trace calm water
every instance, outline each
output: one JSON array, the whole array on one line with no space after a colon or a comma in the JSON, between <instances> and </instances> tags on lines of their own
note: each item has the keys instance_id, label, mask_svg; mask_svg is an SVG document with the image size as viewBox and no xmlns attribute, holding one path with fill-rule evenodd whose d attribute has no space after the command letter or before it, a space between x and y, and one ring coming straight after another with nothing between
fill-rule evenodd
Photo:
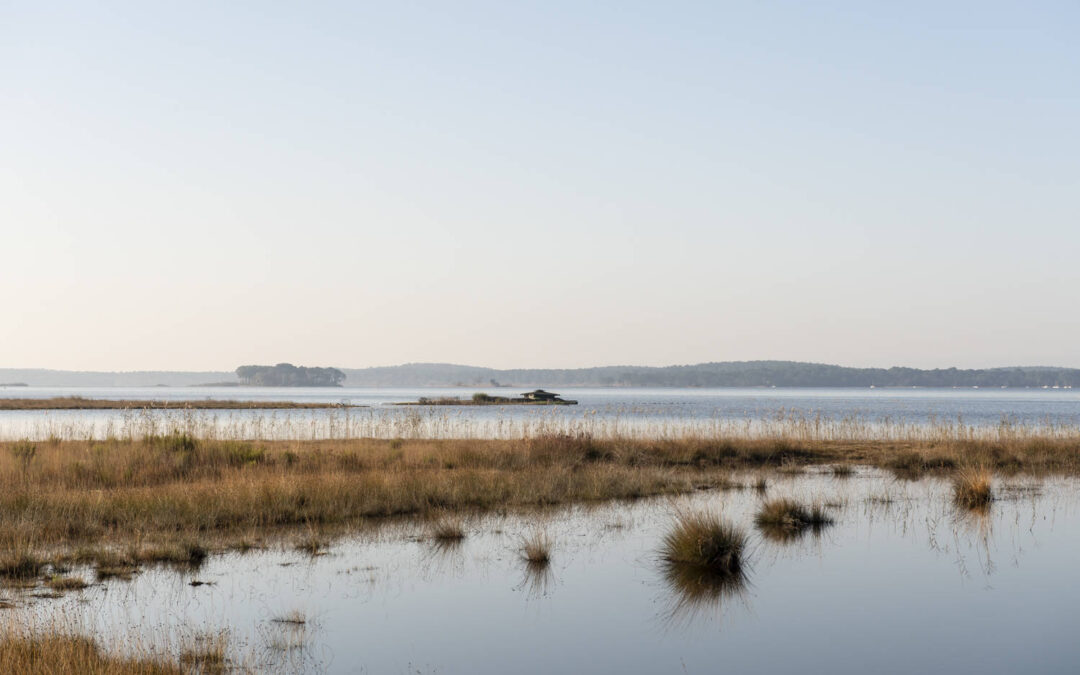
<instances>
[{"instance_id":1,"label":"calm water","mask_svg":"<svg viewBox=\"0 0 1080 675\"><path fill-rule=\"evenodd\" d=\"M332 545L327 555L312 558L288 549L214 557L198 571L181 573L164 569L143 572L130 582L111 581L52 600L35 600L8 590L26 621L70 623L119 644L177 642L194 633L225 631L235 653L267 671L349 673L715 673L909 673L913 672L1074 673L1080 652L1077 634L1080 585L1074 582L1080 550L1080 483L1064 479L996 484L1002 497L985 517L957 513L949 502L947 486L937 481L899 482L871 470L844 480L821 474L775 479L769 496L790 495L829 502L838 523L821 534L783 543L756 534L751 519L762 498L750 490L701 493L677 500L649 500L535 514L479 517L466 521L468 536L460 546L441 550L426 539L422 523L406 522ZM657 559L661 539L677 509L717 509L754 534L746 585L740 592L715 593L707 586L687 587L668 577ZM547 573L530 573L516 551L522 535L543 527L555 540L553 562ZM308 622L297 628L273 620L299 610ZM213 584L191 587L193 577Z\"/></svg>"},{"instance_id":2,"label":"calm water","mask_svg":"<svg viewBox=\"0 0 1080 675\"><path fill-rule=\"evenodd\" d=\"M564 397L580 401L579 406L539 407L517 406L469 407L393 407L390 403L427 397L472 395L471 389L280 388L151 387L147 388L0 388L0 397L78 396L117 399L217 399L317 401L368 406L349 410L277 411L120 412L116 411L0 411L0 438L105 436L184 427L203 433L253 437L430 436L513 437L534 431L583 428L601 433L655 433L659 430L734 428L740 425L771 424L779 420L863 428L869 433L879 426L922 427L942 424L993 427L1005 420L1015 424L1080 426L1080 390L1052 389L808 389L804 388L654 389L559 389ZM511 395L519 390L501 389L490 392Z\"/></svg>"}]
</instances>

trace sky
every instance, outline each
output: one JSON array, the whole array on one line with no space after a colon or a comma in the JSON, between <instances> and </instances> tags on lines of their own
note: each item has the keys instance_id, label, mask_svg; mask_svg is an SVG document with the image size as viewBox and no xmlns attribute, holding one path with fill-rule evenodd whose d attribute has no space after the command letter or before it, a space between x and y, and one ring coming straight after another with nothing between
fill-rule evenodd
<instances>
[{"instance_id":1,"label":"sky","mask_svg":"<svg viewBox=\"0 0 1080 675\"><path fill-rule=\"evenodd\" d=\"M429 361L504 367L680 364L722 360L789 359L867 366L1080 365L1080 5L1075 2L442 2L0 2L0 366L93 370L229 370L248 362L359 367Z\"/></svg>"}]
</instances>

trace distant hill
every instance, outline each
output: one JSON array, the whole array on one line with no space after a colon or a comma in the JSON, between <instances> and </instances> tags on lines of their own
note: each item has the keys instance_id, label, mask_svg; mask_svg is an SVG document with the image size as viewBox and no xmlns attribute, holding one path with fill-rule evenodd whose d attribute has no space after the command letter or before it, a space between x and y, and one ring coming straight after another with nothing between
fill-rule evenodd
<instances>
[{"instance_id":1,"label":"distant hill","mask_svg":"<svg viewBox=\"0 0 1080 675\"><path fill-rule=\"evenodd\" d=\"M865 387L947 387L958 386L1009 387L1080 386L1080 369L1049 367L1012 367L981 369L852 368L834 365L786 361L746 361L742 362L718 362L666 367L618 366L572 369L497 369L449 364L419 363L360 369L339 369L345 375L344 386L420 387L425 386L464 386L484 390L499 387L637 386L642 387L838 387L842 386ZM184 386L212 383L239 385L240 381L235 372L215 371L196 372L146 371L112 373L31 369L0 369L0 382L26 383L32 386Z\"/></svg>"},{"instance_id":2,"label":"distant hill","mask_svg":"<svg viewBox=\"0 0 1080 675\"><path fill-rule=\"evenodd\" d=\"M786 361L748 361L744 362L719 362L667 367L615 366L574 369L513 369L505 370L447 364L417 364L361 369L344 369L346 386L464 386L493 387L499 385L518 387L529 386L614 386L701 387L770 386L787 387L892 386L896 387L1007 386L1015 387L1080 386L1080 369L1048 367L1016 367L964 370L954 368L925 370L910 368L853 368L833 365Z\"/></svg>"}]
</instances>

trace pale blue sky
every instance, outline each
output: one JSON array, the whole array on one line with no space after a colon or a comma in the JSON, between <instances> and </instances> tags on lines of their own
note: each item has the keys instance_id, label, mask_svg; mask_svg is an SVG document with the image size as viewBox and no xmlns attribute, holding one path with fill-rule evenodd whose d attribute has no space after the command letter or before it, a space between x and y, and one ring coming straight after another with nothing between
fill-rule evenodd
<instances>
[{"instance_id":1,"label":"pale blue sky","mask_svg":"<svg viewBox=\"0 0 1080 675\"><path fill-rule=\"evenodd\" d=\"M496 366L571 366L771 358L888 366L1080 365L1080 5L1074 2L712 2L49 3L0 1L0 298L6 318L0 336L0 367L230 369L241 363L283 361L345 367L442 360Z\"/></svg>"}]
</instances>

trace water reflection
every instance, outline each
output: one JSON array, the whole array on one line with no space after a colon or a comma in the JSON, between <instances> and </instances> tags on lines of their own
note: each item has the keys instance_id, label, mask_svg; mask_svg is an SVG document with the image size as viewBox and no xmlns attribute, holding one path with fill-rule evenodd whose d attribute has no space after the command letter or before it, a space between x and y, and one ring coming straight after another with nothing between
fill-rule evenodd
<instances>
[{"instance_id":1,"label":"water reflection","mask_svg":"<svg viewBox=\"0 0 1080 675\"><path fill-rule=\"evenodd\" d=\"M446 673L571 672L587 662L606 672L680 672L684 659L689 672L708 672L721 660L735 672L859 672L828 650L812 649L842 634L870 649L901 634L955 654L979 653L1001 661L998 671L1025 670L1008 647L1020 635L1037 642L1050 670L1068 672L1080 652L1067 631L1032 631L1067 615L1080 601L1070 562L1080 550L1080 482L1070 478L998 486L990 509L957 509L946 479L896 482L887 474L862 469L843 482L826 473L771 479L769 498L828 504L837 522L832 528L754 529L743 573L732 575L659 560L657 553L671 525L672 508L722 512L735 525L749 531L764 500L752 490L698 493L679 498L552 509L546 512L469 516L466 537L436 537L433 521L398 520L347 538L328 538L327 555L311 558L287 543L243 555L209 556L195 578L167 566L146 567L129 581L114 579L46 601L31 597L35 589L3 589L0 599L16 606L2 612L24 626L47 625L67 616L107 644L160 644L162 636L197 630L229 630L240 663L254 663L258 672L410 672L409 663ZM936 670L921 649L898 656L896 672ZM547 537L548 563L523 558L524 542ZM307 618L303 623L275 623L273 619L300 607ZM960 630L982 615L995 618L977 630ZM761 650L779 634L787 636L784 649ZM522 668L521 653L542 654ZM72 569L71 574L92 578L90 570Z\"/></svg>"},{"instance_id":2,"label":"water reflection","mask_svg":"<svg viewBox=\"0 0 1080 675\"><path fill-rule=\"evenodd\" d=\"M550 561L537 561L525 560L523 568L523 573L520 581L515 587L515 591L523 591L526 598L533 600L549 596L555 584L555 576L552 570Z\"/></svg>"},{"instance_id":3,"label":"water reflection","mask_svg":"<svg viewBox=\"0 0 1080 675\"><path fill-rule=\"evenodd\" d=\"M659 566L668 596L660 615L661 621L667 629L680 629L688 627L700 619L721 617L723 606L734 599L747 606L748 588L746 573L741 567L732 572L718 572L705 567L663 560Z\"/></svg>"}]
</instances>

